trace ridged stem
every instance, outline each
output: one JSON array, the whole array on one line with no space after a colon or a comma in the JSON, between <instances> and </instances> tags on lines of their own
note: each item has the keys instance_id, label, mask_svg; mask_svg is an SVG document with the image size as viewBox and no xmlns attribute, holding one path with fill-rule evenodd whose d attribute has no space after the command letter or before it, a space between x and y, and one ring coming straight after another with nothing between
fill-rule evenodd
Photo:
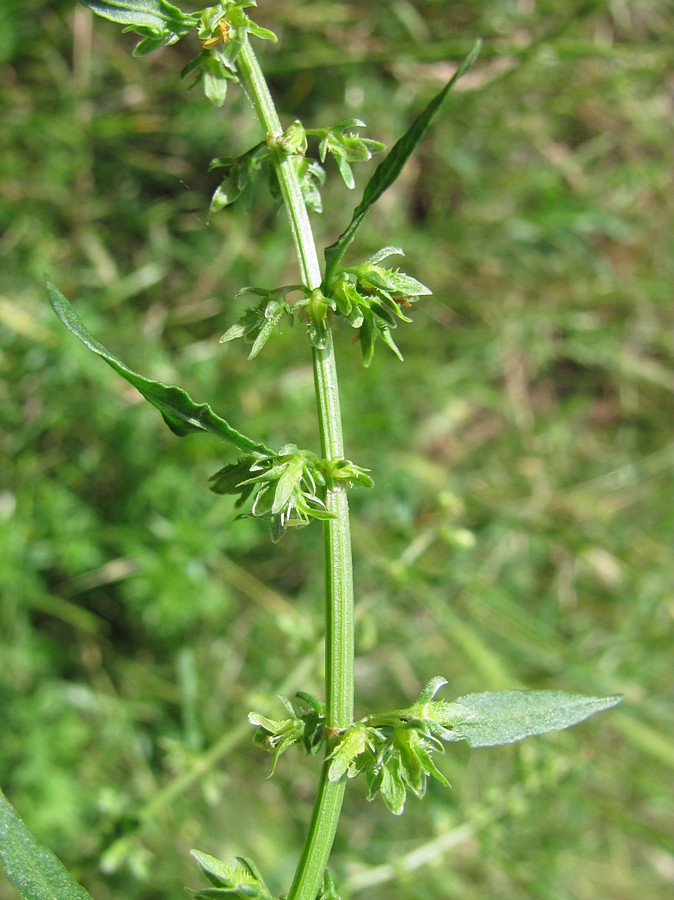
<instances>
[{"instance_id":1,"label":"ridged stem","mask_svg":"<svg viewBox=\"0 0 674 900\"><path fill-rule=\"evenodd\" d=\"M348 502L344 486L338 486L328 492L327 505L334 518L324 523L326 636L325 643L326 680L326 725L328 729L345 729L353 720L354 603ZM250 44L246 40L237 61L239 78L264 128L289 221L303 283L311 290L318 288L322 279L314 238L293 159L277 144L283 130L265 79ZM328 777L329 762L324 761L316 799L306 840L287 900L315 900L320 890L339 821L345 789L344 779L334 784ZM344 457L341 415L337 375L332 337L329 331L325 348L313 348L313 366L322 455L329 460Z\"/></svg>"}]
</instances>

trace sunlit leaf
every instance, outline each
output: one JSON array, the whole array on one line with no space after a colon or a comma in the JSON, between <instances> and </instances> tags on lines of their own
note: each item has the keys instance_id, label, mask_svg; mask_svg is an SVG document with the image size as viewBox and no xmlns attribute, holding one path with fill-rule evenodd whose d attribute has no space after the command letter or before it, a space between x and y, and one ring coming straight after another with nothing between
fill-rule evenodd
<instances>
[{"instance_id":1,"label":"sunlit leaf","mask_svg":"<svg viewBox=\"0 0 674 900\"><path fill-rule=\"evenodd\" d=\"M580 722L598 712L611 708L621 701L621 694L602 697L580 695L554 691L498 691L473 694L458 698L455 702L469 711L473 718L453 726L453 740L465 740L474 748L496 746L517 742L527 737L567 728Z\"/></svg>"},{"instance_id":2,"label":"sunlit leaf","mask_svg":"<svg viewBox=\"0 0 674 900\"><path fill-rule=\"evenodd\" d=\"M159 30L167 28L171 29L176 26L189 26L197 20L193 17L185 14L177 7L164 0L80 0L84 5L100 16L110 21L131 26L144 26Z\"/></svg>"},{"instance_id":3,"label":"sunlit leaf","mask_svg":"<svg viewBox=\"0 0 674 900\"><path fill-rule=\"evenodd\" d=\"M472 50L443 89L435 96L406 132L395 144L377 168L365 188L362 200L356 208L349 224L337 241L325 249L326 269L325 283L329 286L345 251L354 238L357 231L369 210L381 196L397 179L406 163L425 134L448 94L457 82L476 60L482 43L478 40Z\"/></svg>"}]
</instances>

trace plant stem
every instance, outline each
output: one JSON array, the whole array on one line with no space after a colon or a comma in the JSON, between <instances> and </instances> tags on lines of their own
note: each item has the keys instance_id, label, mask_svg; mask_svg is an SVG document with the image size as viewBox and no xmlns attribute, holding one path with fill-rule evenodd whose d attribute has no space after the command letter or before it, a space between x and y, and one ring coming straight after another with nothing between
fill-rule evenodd
<instances>
[{"instance_id":1,"label":"plant stem","mask_svg":"<svg viewBox=\"0 0 674 900\"><path fill-rule=\"evenodd\" d=\"M275 143L283 134L283 129L267 84L254 52L247 39L237 59L237 65L240 82L251 102L258 118L265 129L267 142L270 148L283 200L288 216L303 283L312 290L320 286L322 279L313 233L292 158Z\"/></svg>"},{"instance_id":2,"label":"plant stem","mask_svg":"<svg viewBox=\"0 0 674 900\"><path fill-rule=\"evenodd\" d=\"M343 485L328 492L327 505L336 518L324 522L326 618L325 657L326 679L326 727L334 729L345 729L353 720L354 690L353 666L354 654L354 602L349 515L347 496ZM277 142L283 131L265 79L250 44L246 41L237 60L240 80L266 132L283 200L288 216L303 283L311 290L318 289L322 280L315 242L293 159L279 147ZM287 900L314 900L319 893L336 832L345 790L345 780L333 784L328 778L328 761L323 764L318 791L306 840ZM322 455L328 459L342 458L344 454L338 383L332 337L329 331L324 349L313 348L313 366Z\"/></svg>"}]
</instances>

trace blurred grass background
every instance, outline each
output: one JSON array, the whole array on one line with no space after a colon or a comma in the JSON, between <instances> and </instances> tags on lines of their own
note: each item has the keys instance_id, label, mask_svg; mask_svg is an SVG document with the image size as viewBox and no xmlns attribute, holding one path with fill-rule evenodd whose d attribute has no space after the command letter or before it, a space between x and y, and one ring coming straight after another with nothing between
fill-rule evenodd
<instances>
[{"instance_id":1,"label":"blurred grass background","mask_svg":"<svg viewBox=\"0 0 674 900\"><path fill-rule=\"evenodd\" d=\"M351 787L332 863L343 898L656 898L674 892L672 637L674 565L673 280L674 13L668 0L568 0L325 2L264 0L255 17L279 33L280 46L258 45L284 119L316 127L356 115L368 123L367 135L392 144L481 34L485 50L401 179L370 216L349 256L354 262L388 243L405 247L405 268L434 289L398 336L405 365L381 349L365 371L347 330L337 336L348 456L373 470L377 488L352 494L358 609L358 714L406 703L433 674L450 679L448 695L519 686L626 695L622 707L567 732L488 752L455 748L441 762L454 790L431 785L424 804L412 799L402 820L364 799L362 784ZM283 333L249 364L244 347L216 342L242 309L234 294L245 284L272 286L297 280L285 224L261 194L250 220L237 209L209 218L206 210L219 173L207 173L211 157L237 154L260 139L237 89L218 112L177 76L191 50L181 44L140 61L129 57L133 39L69 1L5 0L0 10L0 233L1 478L0 483L0 782L36 834L53 848L97 899L172 900L200 882L186 851L252 856L277 892L287 888L311 809L319 762L288 754L268 781L269 760L250 745L247 711L281 712L275 694L321 690L321 530L315 525L272 546L262 525L235 517L230 501L207 492L207 479L232 453L209 437L177 440L136 394L58 325L45 299L41 275L48 269L93 332L143 373L184 386L250 435L270 443L317 447L309 348L298 334ZM322 246L336 238L355 203L332 169L316 231Z\"/></svg>"}]
</instances>

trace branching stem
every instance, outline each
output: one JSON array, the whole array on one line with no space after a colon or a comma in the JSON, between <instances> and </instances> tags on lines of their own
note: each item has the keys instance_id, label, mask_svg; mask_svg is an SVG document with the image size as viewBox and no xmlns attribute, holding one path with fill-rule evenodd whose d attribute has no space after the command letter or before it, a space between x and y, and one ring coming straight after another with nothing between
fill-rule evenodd
<instances>
[{"instance_id":1,"label":"branching stem","mask_svg":"<svg viewBox=\"0 0 674 900\"><path fill-rule=\"evenodd\" d=\"M336 517L324 523L326 607L326 726L339 729L346 728L353 720L354 600L348 502L344 486L338 485L328 493L327 504ZM265 130L281 192L288 216L303 283L312 290L320 286L322 279L314 238L293 159L277 144L283 130L265 79L250 44L246 40L237 61L240 80ZM308 834L287 900L314 900L319 893L338 824L345 788L344 780L333 784L328 778L328 765L324 763ZM337 375L332 337L329 332L326 346L322 349L313 348L313 365L322 454L327 460L344 456L341 416Z\"/></svg>"}]
</instances>

